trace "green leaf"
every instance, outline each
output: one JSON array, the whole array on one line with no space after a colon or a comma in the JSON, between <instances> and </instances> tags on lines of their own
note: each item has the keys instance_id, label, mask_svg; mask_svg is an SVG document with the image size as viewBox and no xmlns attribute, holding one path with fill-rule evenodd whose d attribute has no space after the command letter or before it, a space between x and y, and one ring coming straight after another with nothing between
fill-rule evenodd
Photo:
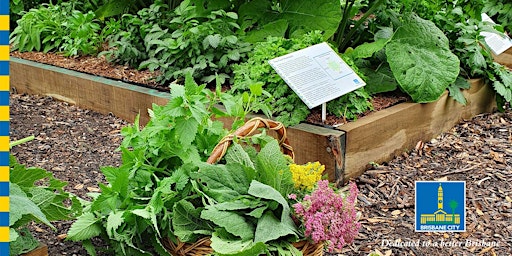
<instances>
[{"instance_id":1,"label":"green leaf","mask_svg":"<svg viewBox=\"0 0 512 256\"><path fill-rule=\"evenodd\" d=\"M370 68L359 68L359 70L365 74L366 80L367 85L363 88L370 94L375 94L385 92L393 91L397 89L398 85L388 64L386 63L381 65L377 71Z\"/></svg>"},{"instance_id":2,"label":"green leaf","mask_svg":"<svg viewBox=\"0 0 512 256\"><path fill-rule=\"evenodd\" d=\"M16 223L19 221L26 215L32 216L36 220L45 224L55 230L57 229L52 225L38 206L27 197L27 196L17 184L9 183L9 193L10 203L9 226L13 226L16 227L23 223Z\"/></svg>"},{"instance_id":3,"label":"green leaf","mask_svg":"<svg viewBox=\"0 0 512 256\"><path fill-rule=\"evenodd\" d=\"M27 227L24 227L19 230L18 236L15 241L11 241L9 244L9 255L19 255L30 252L31 251L38 247L39 243L39 241L33 237L33 236L30 231ZM11 230L10 228L10 234L11 232L12 228Z\"/></svg>"},{"instance_id":4,"label":"green leaf","mask_svg":"<svg viewBox=\"0 0 512 256\"><path fill-rule=\"evenodd\" d=\"M255 180L254 179L251 183L248 193L253 196L264 199L276 201L281 205L283 209L281 217L281 221L287 221L290 216L290 208L285 198L275 189L267 185Z\"/></svg>"},{"instance_id":5,"label":"green leaf","mask_svg":"<svg viewBox=\"0 0 512 256\"><path fill-rule=\"evenodd\" d=\"M232 239L226 238L221 235L217 232L212 233L211 242L212 240L211 246L214 250L214 251L220 255L240 256L253 255L259 255L264 254L265 250L268 247L262 242L255 243L251 240L243 241L239 239Z\"/></svg>"},{"instance_id":6,"label":"green leaf","mask_svg":"<svg viewBox=\"0 0 512 256\"><path fill-rule=\"evenodd\" d=\"M221 165L202 165L199 170L201 181L205 183L208 191L204 191L218 202L222 202L231 200L242 195L246 195L250 184L247 173L255 172L249 168L237 163L231 163L233 164Z\"/></svg>"},{"instance_id":7,"label":"green leaf","mask_svg":"<svg viewBox=\"0 0 512 256\"><path fill-rule=\"evenodd\" d=\"M289 194L293 189L294 184L293 183L287 160L281 151L278 141L274 139L265 145L257 156L256 163L256 170L258 171L259 181L272 187L278 191L283 195Z\"/></svg>"},{"instance_id":8,"label":"green leaf","mask_svg":"<svg viewBox=\"0 0 512 256\"><path fill-rule=\"evenodd\" d=\"M506 102L510 102L512 99L512 91L499 81L494 81L492 84L493 88L495 89L496 93L503 97L503 98Z\"/></svg>"},{"instance_id":9,"label":"green leaf","mask_svg":"<svg viewBox=\"0 0 512 256\"><path fill-rule=\"evenodd\" d=\"M250 1L240 6L239 11L240 19L244 20L261 21L257 24L263 25L280 20L286 20L289 26L289 33L292 37L296 37L311 31L318 30L323 31L325 40L331 37L336 31L341 20L341 13L340 2L337 0L319 0L315 1L303 0L284 0L279 2L282 10L276 11L272 10L272 6L269 1Z\"/></svg>"},{"instance_id":10,"label":"green leaf","mask_svg":"<svg viewBox=\"0 0 512 256\"><path fill-rule=\"evenodd\" d=\"M207 220L211 221L217 225L223 228L231 234L239 237L243 240L252 240L254 236L255 229L253 225L249 222L242 216L235 212L229 211L223 211L219 210L214 207L208 207L207 205L206 209L201 212L201 218Z\"/></svg>"},{"instance_id":11,"label":"green leaf","mask_svg":"<svg viewBox=\"0 0 512 256\"><path fill-rule=\"evenodd\" d=\"M389 41L389 39L379 39L375 41L370 43L364 43L358 46L354 49L351 51L346 53L350 58L354 60L359 59L369 58L371 57L377 52L383 49Z\"/></svg>"},{"instance_id":12,"label":"green leaf","mask_svg":"<svg viewBox=\"0 0 512 256\"><path fill-rule=\"evenodd\" d=\"M437 100L444 92L447 88L449 84L453 83L459 74L459 59L449 50L448 40L441 30L436 27L433 22L416 17L414 17L411 21L406 23L398 29L393 38L386 46L386 53L388 61L395 77L403 90L410 95L415 102L431 102Z\"/></svg>"},{"instance_id":13,"label":"green leaf","mask_svg":"<svg viewBox=\"0 0 512 256\"><path fill-rule=\"evenodd\" d=\"M10 159L10 182L16 184L21 187L34 187L34 183L39 180L52 177L52 174L43 169L31 167L27 168L23 165L19 164L11 154Z\"/></svg>"},{"instance_id":14,"label":"green leaf","mask_svg":"<svg viewBox=\"0 0 512 256\"><path fill-rule=\"evenodd\" d=\"M217 210L224 211L228 211L241 210L255 208L259 207L264 205L264 204L255 198L250 196L246 196L248 197L242 197L233 201L224 202L215 204L208 207L214 208Z\"/></svg>"},{"instance_id":15,"label":"green leaf","mask_svg":"<svg viewBox=\"0 0 512 256\"><path fill-rule=\"evenodd\" d=\"M288 28L288 21L284 19L280 19L268 23L258 28L248 31L243 38L247 42L253 43L265 41L270 37L284 37L286 32Z\"/></svg>"},{"instance_id":16,"label":"green leaf","mask_svg":"<svg viewBox=\"0 0 512 256\"><path fill-rule=\"evenodd\" d=\"M19 236L18 232L15 229L11 228L9 230L9 242L12 242L16 240Z\"/></svg>"},{"instance_id":17,"label":"green leaf","mask_svg":"<svg viewBox=\"0 0 512 256\"><path fill-rule=\"evenodd\" d=\"M468 80L463 78L459 76L453 84L452 84L448 87L449 91L449 96L453 97L453 99L463 105L466 105L466 100L462 92L462 89L468 89L470 88L470 84Z\"/></svg>"},{"instance_id":18,"label":"green leaf","mask_svg":"<svg viewBox=\"0 0 512 256\"><path fill-rule=\"evenodd\" d=\"M216 48L219 46L221 39L222 36L219 34L216 34L212 35L208 35L203 41L203 48L205 48L205 49L209 46L214 47L212 48Z\"/></svg>"},{"instance_id":19,"label":"green leaf","mask_svg":"<svg viewBox=\"0 0 512 256\"><path fill-rule=\"evenodd\" d=\"M113 237L113 235L117 228L121 226L124 222L124 218L123 217L124 211L119 211L117 212L110 212L107 219L106 227L107 235L108 233L109 237Z\"/></svg>"},{"instance_id":20,"label":"green leaf","mask_svg":"<svg viewBox=\"0 0 512 256\"><path fill-rule=\"evenodd\" d=\"M233 143L228 149L225 156L226 163L230 164L231 163L238 163L242 165L247 166L251 168L254 168L254 164L248 154L239 143Z\"/></svg>"},{"instance_id":21,"label":"green leaf","mask_svg":"<svg viewBox=\"0 0 512 256\"><path fill-rule=\"evenodd\" d=\"M183 147L187 147L191 145L195 138L197 133L199 124L195 119L191 118L180 118L176 119L176 125L175 127L177 136L179 136L179 140L181 143Z\"/></svg>"},{"instance_id":22,"label":"green leaf","mask_svg":"<svg viewBox=\"0 0 512 256\"><path fill-rule=\"evenodd\" d=\"M136 209L131 211L132 213L145 219L149 219L151 218L151 214L148 210L144 208L145 209Z\"/></svg>"},{"instance_id":23,"label":"green leaf","mask_svg":"<svg viewBox=\"0 0 512 256\"><path fill-rule=\"evenodd\" d=\"M118 192L123 198L127 196L129 180L130 170L127 166L122 166L118 168L114 167L100 167L101 172L105 175L105 177L107 180L111 185L112 190Z\"/></svg>"},{"instance_id":24,"label":"green leaf","mask_svg":"<svg viewBox=\"0 0 512 256\"><path fill-rule=\"evenodd\" d=\"M280 238L288 236L293 235L298 239L298 232L291 218L285 222L280 221L271 211L266 211L261 218L258 219L254 241L259 242L267 243L269 241L277 240Z\"/></svg>"},{"instance_id":25,"label":"green leaf","mask_svg":"<svg viewBox=\"0 0 512 256\"><path fill-rule=\"evenodd\" d=\"M204 221L200 219L202 208L195 208L193 204L185 200L181 200L175 204L173 208L171 221L174 233L182 242L190 242L194 241L199 237L198 233L206 233L211 232L211 230Z\"/></svg>"},{"instance_id":26,"label":"green leaf","mask_svg":"<svg viewBox=\"0 0 512 256\"><path fill-rule=\"evenodd\" d=\"M100 219L95 217L93 213L89 212L86 212L77 219L71 226L68 232L67 240L76 241L80 241L92 238L97 236L101 234L102 230L103 230L101 224L99 223Z\"/></svg>"}]
</instances>

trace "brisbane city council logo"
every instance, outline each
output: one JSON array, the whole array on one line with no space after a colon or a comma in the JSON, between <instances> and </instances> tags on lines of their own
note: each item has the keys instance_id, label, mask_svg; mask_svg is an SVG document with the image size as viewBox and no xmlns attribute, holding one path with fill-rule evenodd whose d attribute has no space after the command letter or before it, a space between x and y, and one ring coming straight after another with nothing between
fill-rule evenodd
<instances>
[{"instance_id":1,"label":"brisbane city council logo","mask_svg":"<svg viewBox=\"0 0 512 256\"><path fill-rule=\"evenodd\" d=\"M465 219L466 215L465 198L465 181L415 181L415 232L466 232L466 224Z\"/></svg>"}]
</instances>

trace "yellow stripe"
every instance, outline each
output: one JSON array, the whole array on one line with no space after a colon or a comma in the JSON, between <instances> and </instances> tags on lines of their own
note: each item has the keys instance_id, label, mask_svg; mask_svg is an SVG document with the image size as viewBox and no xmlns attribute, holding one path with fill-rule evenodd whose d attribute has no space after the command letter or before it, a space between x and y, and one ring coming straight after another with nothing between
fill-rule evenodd
<instances>
[{"instance_id":1,"label":"yellow stripe","mask_svg":"<svg viewBox=\"0 0 512 256\"><path fill-rule=\"evenodd\" d=\"M9 212L9 197L0 197L0 212Z\"/></svg>"},{"instance_id":2,"label":"yellow stripe","mask_svg":"<svg viewBox=\"0 0 512 256\"><path fill-rule=\"evenodd\" d=\"M0 121L9 121L9 106L0 106Z\"/></svg>"},{"instance_id":3,"label":"yellow stripe","mask_svg":"<svg viewBox=\"0 0 512 256\"><path fill-rule=\"evenodd\" d=\"M0 136L0 152L10 151L9 150L9 136Z\"/></svg>"},{"instance_id":4,"label":"yellow stripe","mask_svg":"<svg viewBox=\"0 0 512 256\"><path fill-rule=\"evenodd\" d=\"M9 91L10 89L10 81L9 76L0 76L0 91Z\"/></svg>"},{"instance_id":5,"label":"yellow stripe","mask_svg":"<svg viewBox=\"0 0 512 256\"><path fill-rule=\"evenodd\" d=\"M0 227L0 242L9 242L9 227Z\"/></svg>"},{"instance_id":6,"label":"yellow stripe","mask_svg":"<svg viewBox=\"0 0 512 256\"><path fill-rule=\"evenodd\" d=\"M10 170L8 166L1 166L0 169L0 182L8 182L9 180L9 176Z\"/></svg>"},{"instance_id":7,"label":"yellow stripe","mask_svg":"<svg viewBox=\"0 0 512 256\"><path fill-rule=\"evenodd\" d=\"M9 16L7 15L0 15L0 30L9 30L10 28L9 23L10 25L9 20Z\"/></svg>"},{"instance_id":8,"label":"yellow stripe","mask_svg":"<svg viewBox=\"0 0 512 256\"><path fill-rule=\"evenodd\" d=\"M9 56L10 54L9 50L9 46L3 45L4 46L0 46L0 60L9 60Z\"/></svg>"}]
</instances>

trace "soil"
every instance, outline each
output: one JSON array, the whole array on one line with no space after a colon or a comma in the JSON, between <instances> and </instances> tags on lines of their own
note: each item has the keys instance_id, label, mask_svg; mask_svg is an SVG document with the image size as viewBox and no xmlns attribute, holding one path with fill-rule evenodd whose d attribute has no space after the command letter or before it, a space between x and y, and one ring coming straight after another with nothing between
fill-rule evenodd
<instances>
[{"instance_id":1,"label":"soil","mask_svg":"<svg viewBox=\"0 0 512 256\"><path fill-rule=\"evenodd\" d=\"M155 78L158 76L158 72L151 72L147 70L139 70L126 66L114 64L108 61L104 56L98 57L87 56L73 57L65 57L61 55L53 53L31 52L23 52L13 51L11 56L46 64L95 75L131 83L165 92L169 91L168 86L155 82ZM405 94L394 92L374 95L372 99L373 110L360 114L359 118L368 114L374 111L378 111L403 102L409 101L410 97ZM325 122L322 122L321 113L321 108L318 107L312 110L306 121L307 122L327 126L339 126L350 121L330 114L327 114Z\"/></svg>"},{"instance_id":2,"label":"soil","mask_svg":"<svg viewBox=\"0 0 512 256\"><path fill-rule=\"evenodd\" d=\"M416 148L386 163L377 165L355 180L360 191L358 205L361 216L362 227L356 240L338 255L364 255L377 251L385 255L491 255L512 255L512 152L512 110L504 113L485 114L463 122L451 130L428 142L419 142ZM12 94L10 99L11 121L11 139L16 140L32 135L36 136L35 140L15 147L11 151L22 164L44 168L53 172L56 177L69 182L65 190L88 199L87 193L99 191L98 182L106 182L98 168L109 165L119 166L121 157L116 150L122 139L118 132L127 123L111 115L103 115L45 97ZM466 180L466 232L450 233L414 232L414 182L420 180ZM35 236L49 247L49 255L87 255L80 243L62 240L72 222L53 222L56 227L56 231L34 223L31 228ZM396 247L388 244L395 241L419 241L419 246ZM431 246L423 245L430 240ZM101 241L95 241L102 247Z\"/></svg>"}]
</instances>

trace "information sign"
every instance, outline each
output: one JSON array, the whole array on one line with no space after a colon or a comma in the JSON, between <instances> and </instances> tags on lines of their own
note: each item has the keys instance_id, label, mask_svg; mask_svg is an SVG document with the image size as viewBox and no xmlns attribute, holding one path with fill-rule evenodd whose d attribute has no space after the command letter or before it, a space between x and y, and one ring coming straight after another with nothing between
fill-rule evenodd
<instances>
[{"instance_id":1,"label":"information sign","mask_svg":"<svg viewBox=\"0 0 512 256\"><path fill-rule=\"evenodd\" d=\"M481 32L481 35L485 37L486 44L487 44L495 55L498 55L504 52L509 48L512 47L512 42L511 38L504 34L499 34L498 32L494 33L490 32ZM487 14L483 13L482 16L482 21L486 21L495 24L495 23Z\"/></svg>"},{"instance_id":2,"label":"information sign","mask_svg":"<svg viewBox=\"0 0 512 256\"><path fill-rule=\"evenodd\" d=\"M268 61L273 68L310 109L332 100L359 88L366 84L341 58L328 44L324 42Z\"/></svg>"}]
</instances>

